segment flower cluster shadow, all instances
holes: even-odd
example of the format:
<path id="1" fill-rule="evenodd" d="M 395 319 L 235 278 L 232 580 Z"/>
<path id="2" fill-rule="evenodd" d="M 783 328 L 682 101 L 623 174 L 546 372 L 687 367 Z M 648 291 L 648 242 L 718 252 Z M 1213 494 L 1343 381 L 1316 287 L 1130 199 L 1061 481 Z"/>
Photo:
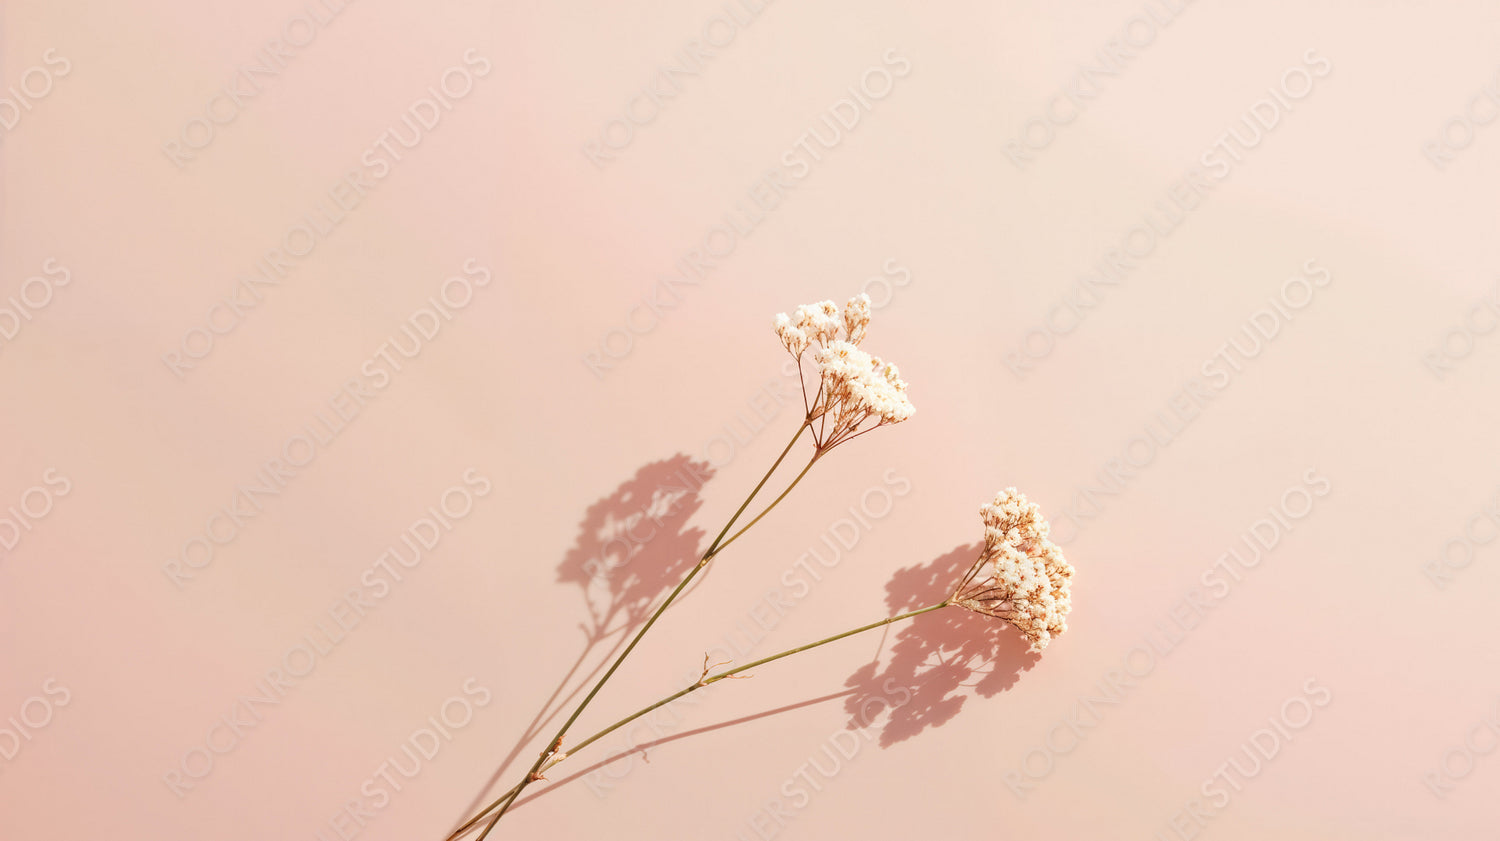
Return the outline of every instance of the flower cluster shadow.
<path id="1" fill-rule="evenodd" d="M 577 586 L 587 609 L 587 621 L 578 623 L 584 637 L 582 650 L 535 717 L 466 810 L 466 815 L 479 808 L 528 744 L 543 732 L 620 650 L 649 615 L 656 600 L 676 584 L 701 557 L 705 531 L 687 525 L 703 503 L 699 490 L 715 473 L 707 463 L 680 454 L 647 464 L 586 510 L 574 543 L 557 566 L 558 582 Z"/>
<path id="2" fill-rule="evenodd" d="M 953 720 L 972 695 L 988 699 L 1016 685 L 1020 674 L 1036 663 L 1040 655 L 1027 653 L 1028 641 L 1008 623 L 952 605 L 903 623 L 883 665 L 879 656 L 856 671 L 845 683 L 853 692 L 844 699 L 850 730 L 867 726 L 863 711 L 888 694 L 883 688 L 892 685 L 906 688 L 911 695 L 906 702 L 894 707 L 880 729 L 880 746 L 888 747 Z M 961 546 L 928 563 L 899 569 L 887 584 L 886 606 L 892 615 L 942 601 L 973 564 L 984 546 L 976 544 Z"/>

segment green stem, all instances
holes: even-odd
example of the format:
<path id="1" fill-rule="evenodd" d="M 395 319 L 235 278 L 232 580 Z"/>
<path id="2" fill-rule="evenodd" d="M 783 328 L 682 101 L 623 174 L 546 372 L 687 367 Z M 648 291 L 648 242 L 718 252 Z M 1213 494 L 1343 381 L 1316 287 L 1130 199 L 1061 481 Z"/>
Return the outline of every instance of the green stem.
<path id="1" fill-rule="evenodd" d="M 753 668 L 805 651 L 855 635 L 950 606 L 950 601 L 945 601 L 916 610 L 896 615 L 825 638 L 777 653 L 729 670 L 707 677 L 616 722 L 579 743 L 569 752 L 570 756 L 601 738 L 639 718 L 694 691 Z"/>
<path id="2" fill-rule="evenodd" d="M 514 800 L 519 794 L 522 785 L 517 784 L 494 802 L 472 817 L 466 822 L 451 833 L 447 841 L 452 841 L 482 821 L 489 813 L 502 804 L 507 804 Z"/>
<path id="3" fill-rule="evenodd" d="M 706 677 L 677 692 L 639 710 L 581 741 L 569 753 L 570 757 L 605 736 L 647 714 L 694 691 L 747 670 L 845 638 L 950 606 L 951 602 L 946 601 L 905 613 L 896 615 L 825 638 L 771 655 L 735 668 Z M 515 801 L 523 787 L 519 785 L 501 797 L 501 801 Z M 453 834 L 457 836 L 483 819 L 485 813 L 476 816 Z"/>
<path id="4" fill-rule="evenodd" d="M 727 539 L 717 548 L 720 552 L 757 523 L 782 501 L 801 480 L 822 455 L 825 451 L 819 450 L 786 489 L 749 523 Z"/>
<path id="5" fill-rule="evenodd" d="M 558 749 L 565 734 L 660 617 L 697 575 L 722 548 L 721 542 L 786 457 L 809 424 L 805 419 L 784 450 L 723 528 L 699 561 L 641 627 L 632 640 L 576 708 L 541 753 L 508 799 L 502 797 L 483 811 L 497 810 L 476 841 L 483 841 L 525 788 L 536 779 L 536 775 L 549 756 Z M 816 453 L 808 466 L 818 459 Z M 798 479 L 808 471 L 805 467 Z"/>
<path id="6" fill-rule="evenodd" d="M 700 564 L 705 563 L 724 548 L 720 543 L 738 519 L 744 512 L 785 458 L 802 433 L 810 427 L 810 423 L 804 420 L 794 436 L 780 455 L 735 513 L 726 524 L 705 553 Z M 816 461 L 819 454 L 815 453 L 812 461 Z"/>

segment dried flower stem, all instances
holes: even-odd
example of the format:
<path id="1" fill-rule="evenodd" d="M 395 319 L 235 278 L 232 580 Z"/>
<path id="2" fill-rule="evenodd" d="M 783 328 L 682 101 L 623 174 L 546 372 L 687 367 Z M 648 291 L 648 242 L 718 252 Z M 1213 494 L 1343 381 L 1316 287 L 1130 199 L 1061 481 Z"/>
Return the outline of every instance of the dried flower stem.
<path id="1" fill-rule="evenodd" d="M 788 487 L 762 512 L 718 546 L 717 551 L 721 551 L 736 540 L 758 522 L 773 508 L 784 499 L 809 470 L 828 450 L 819 448 L 814 454 L 812 458 Z"/>
<path id="2" fill-rule="evenodd" d="M 800 306 L 793 317 L 781 312 L 772 322 L 783 347 L 797 363 L 806 414 L 791 442 L 724 527 L 700 560 L 648 619 L 579 704 L 518 785 L 450 836 L 450 841 L 482 819 L 490 810 L 496 812 L 476 841 L 483 841 L 525 788 L 546 769 L 567 757 L 561 742 L 571 726 L 659 618 L 715 556 L 751 528 L 780 503 L 828 450 L 871 429 L 908 420 L 915 410 L 905 393 L 907 386 L 896 367 L 858 348 L 867 333 L 871 308 L 870 296 L 862 293 L 849 300 L 842 312 L 831 300 Z M 757 516 L 730 537 L 725 538 L 805 430 L 813 430 L 814 450 L 812 458 L 786 489 Z M 949 605 L 951 598 L 939 605 L 891 618 L 761 660 L 736 670 L 705 678 L 679 695 L 732 675 L 741 670 L 876 627 Z M 816 343 L 817 395 L 809 402 L 801 358 Z M 610 728 L 582 743 L 586 745 L 614 728 Z M 859 427 L 873 417 L 875 424 L 863 430 Z"/>
<path id="3" fill-rule="evenodd" d="M 950 602 L 946 600 L 937 604 L 889 617 L 828 637 L 774 654 L 740 666 L 703 678 L 679 691 L 635 712 L 587 738 L 573 747 L 572 755 L 615 730 L 685 695 L 718 681 L 733 677 L 744 671 L 839 640 L 950 606 Z"/>
<path id="4" fill-rule="evenodd" d="M 647 714 L 688 694 L 718 681 L 735 677 L 740 673 L 777 660 L 858 634 L 951 606 L 951 602 L 947 600 L 940 603 L 890 617 L 768 656 L 752 662 L 710 676 L 706 676 L 679 691 L 641 709 L 613 723 L 578 743 L 569 753 L 570 757 L 605 736 Z M 506 809 L 518 797 L 524 787 L 524 783 L 514 787 L 488 808 L 456 830 L 450 838 L 456 837 L 482 820 L 487 813 L 504 802 Z"/>
<path id="5" fill-rule="evenodd" d="M 645 622 L 625 649 L 618 656 L 571 714 L 516 787 L 481 811 L 480 815 L 448 837 L 455 838 L 492 810 L 496 812 L 476 841 L 484 841 L 495 825 L 529 784 L 537 779 L 542 766 L 560 747 L 563 737 L 636 646 L 666 610 L 719 552 L 784 499 L 822 454 L 822 449 L 816 450 L 812 458 L 789 486 L 748 525 L 726 541 L 725 537 L 784 460 L 800 437 L 812 424 L 805 419 L 784 450 L 723 528 L 700 560 Z"/>
<path id="6" fill-rule="evenodd" d="M 462 835 L 490 815 L 495 809 L 503 806 L 508 807 L 520 793 L 523 785 L 518 783 L 493 803 L 472 817 L 448 836 L 447 841 L 452 841 Z M 486 829 L 486 834 L 494 824 L 493 822 Z"/>

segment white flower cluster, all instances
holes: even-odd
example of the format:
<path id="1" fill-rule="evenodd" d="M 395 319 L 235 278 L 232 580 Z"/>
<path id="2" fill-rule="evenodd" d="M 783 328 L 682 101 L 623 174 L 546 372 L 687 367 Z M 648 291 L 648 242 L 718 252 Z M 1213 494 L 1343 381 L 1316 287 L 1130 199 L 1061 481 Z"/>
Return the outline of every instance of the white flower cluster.
<path id="1" fill-rule="evenodd" d="M 871 302 L 868 294 L 863 293 L 848 300 L 843 315 L 844 324 L 849 343 L 857 346 L 865 336 L 870 319 L 871 311 Z"/>
<path id="2" fill-rule="evenodd" d="M 960 584 L 952 599 L 953 603 L 981 613 L 1003 619 L 1016 626 L 1031 642 L 1030 651 L 1041 652 L 1053 638 L 1067 630 L 1066 618 L 1071 609 L 1070 584 L 1074 571 L 1057 546 L 1049 539 L 1050 527 L 1037 506 L 1014 488 L 1007 488 L 980 511 L 986 528 L 985 547 L 979 560 Z"/>
<path id="3" fill-rule="evenodd" d="M 915 409 L 905 394 L 907 384 L 900 377 L 897 367 L 867 353 L 849 342 L 838 341 L 825 346 L 816 355 L 821 376 L 822 397 L 811 413 L 815 417 L 831 411 L 835 417 L 834 428 L 855 427 L 867 417 L 878 417 L 881 423 L 897 423 L 910 418 Z"/>
<path id="4" fill-rule="evenodd" d="M 823 418 L 824 422 L 816 432 L 820 447 L 829 447 L 852 436 L 868 418 L 877 418 L 877 425 L 901 422 L 911 417 L 915 410 L 905 393 L 907 387 L 896 366 L 857 348 L 867 334 L 872 302 L 866 293 L 849 299 L 842 312 L 831 300 L 799 306 L 793 315 L 779 314 L 774 319 L 775 331 L 788 352 L 798 360 L 815 342 L 818 346 L 813 355 L 818 372 L 818 391 L 808 404 L 808 421 Z"/>
<path id="5" fill-rule="evenodd" d="M 841 328 L 845 330 L 845 338 L 855 345 L 864 337 L 869 320 L 870 300 L 867 294 L 861 294 L 847 303 L 845 315 L 841 318 L 839 308 L 830 300 L 799 306 L 792 317 L 782 312 L 775 317 L 775 329 L 785 348 L 795 357 L 800 357 L 814 341 L 825 346 L 839 339 Z"/>
<path id="6" fill-rule="evenodd" d="M 809 345 L 809 337 L 804 329 L 795 325 L 789 316 L 785 313 L 778 313 L 774 321 L 775 330 L 783 345 L 794 357 L 800 357 Z"/>

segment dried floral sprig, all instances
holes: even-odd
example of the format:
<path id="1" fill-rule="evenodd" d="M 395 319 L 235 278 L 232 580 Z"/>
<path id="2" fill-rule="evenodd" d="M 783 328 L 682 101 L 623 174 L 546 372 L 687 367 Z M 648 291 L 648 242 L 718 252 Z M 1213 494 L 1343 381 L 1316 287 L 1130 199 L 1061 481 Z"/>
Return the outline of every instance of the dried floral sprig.
<path id="1" fill-rule="evenodd" d="M 857 348 L 867 333 L 871 307 L 869 296 L 861 294 L 850 300 L 842 312 L 830 300 L 798 307 L 794 317 L 782 313 L 775 318 L 775 330 L 802 370 L 802 356 L 816 343 L 817 393 L 809 399 L 807 380 L 803 377 L 803 394 L 807 414 L 786 448 L 723 528 L 697 563 L 644 623 L 570 715 L 518 784 L 449 837 L 454 839 L 494 812 L 477 841 L 483 841 L 527 786 L 541 778 L 541 774 L 586 744 L 564 753 L 560 748 L 564 736 L 649 630 L 711 560 L 774 509 L 832 447 L 878 427 L 909 419 L 915 411 L 905 395 L 906 385 L 895 367 Z M 733 534 L 729 533 L 803 434 L 810 430 L 815 444 L 811 458 L 789 485 L 753 519 Z"/>
<path id="2" fill-rule="evenodd" d="M 1070 583 L 1075 571 L 1049 537 L 1050 527 L 1036 506 L 1014 488 L 1007 488 L 980 510 L 986 527 L 984 548 L 980 557 L 955 590 L 950 602 L 976 612 L 1004 620 L 1016 626 L 1031 642 L 1029 652 L 1041 652 L 1052 639 L 1067 629 L 1066 618 L 1071 609 Z"/>
<path id="3" fill-rule="evenodd" d="M 1006 488 L 980 510 L 985 527 L 985 544 L 978 559 L 944 601 L 867 624 L 711 675 L 706 654 L 702 677 L 682 689 L 619 720 L 580 742 L 570 753 L 559 755 L 557 761 L 575 754 L 610 733 L 675 700 L 721 680 L 738 677 L 743 672 L 829 643 L 949 607 L 961 607 L 1011 623 L 1032 642 L 1029 651 L 1036 653 L 1046 648 L 1050 641 L 1067 629 L 1065 618 L 1071 609 L 1070 584 L 1075 571 L 1049 538 L 1050 526 L 1034 503 L 1014 488 Z M 496 802 L 510 805 L 530 780 L 524 780 Z M 457 837 L 484 818 L 488 808 L 449 837 Z"/>
<path id="4" fill-rule="evenodd" d="M 867 293 L 850 298 L 842 312 L 831 300 L 799 306 L 792 317 L 783 312 L 775 317 L 773 326 L 785 349 L 797 361 L 808 423 L 818 422 L 812 433 L 820 453 L 876 427 L 902 422 L 913 416 L 915 409 L 906 394 L 907 385 L 896 366 L 857 347 L 867 334 L 872 305 Z M 802 365 L 810 349 L 816 389 L 809 397 L 809 379 Z"/>

